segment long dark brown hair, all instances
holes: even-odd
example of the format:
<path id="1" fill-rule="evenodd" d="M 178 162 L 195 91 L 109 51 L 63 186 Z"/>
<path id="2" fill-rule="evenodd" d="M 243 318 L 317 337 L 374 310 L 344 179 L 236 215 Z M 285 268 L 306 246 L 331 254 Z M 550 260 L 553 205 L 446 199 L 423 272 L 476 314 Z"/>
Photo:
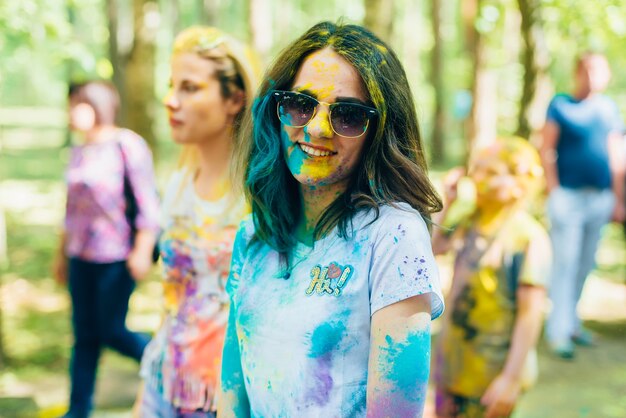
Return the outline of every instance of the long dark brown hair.
<path id="1" fill-rule="evenodd" d="M 298 39 L 282 51 L 268 71 L 259 90 L 259 95 L 244 124 L 238 147 L 238 166 L 245 180 L 245 193 L 252 207 L 256 239 L 266 243 L 283 255 L 288 255 L 295 244 L 294 230 L 303 212 L 298 183 L 288 169 L 281 147 L 281 125 L 276 115 L 276 105 L 270 94 L 275 90 L 289 90 L 304 59 L 312 53 L 328 47 L 351 63 L 361 76 L 372 104 L 380 112 L 365 143 L 361 159 L 345 192 L 327 207 L 317 223 L 314 235 L 317 240 L 338 226 L 340 236 L 347 238 L 352 225 L 351 220 L 358 210 L 373 209 L 377 216 L 380 205 L 406 202 L 426 218 L 432 213 L 441 210 L 442 203 L 427 175 L 427 168 L 413 99 L 404 69 L 394 52 L 381 40 L 365 28 L 355 25 L 323 22 L 314 26 Z"/>

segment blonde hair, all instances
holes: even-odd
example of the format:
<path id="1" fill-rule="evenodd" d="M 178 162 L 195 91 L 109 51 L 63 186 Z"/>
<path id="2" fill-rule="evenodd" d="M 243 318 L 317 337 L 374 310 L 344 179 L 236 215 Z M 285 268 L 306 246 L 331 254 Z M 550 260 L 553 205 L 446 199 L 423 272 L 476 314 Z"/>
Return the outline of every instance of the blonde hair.
<path id="1" fill-rule="evenodd" d="M 237 91 L 242 91 L 245 96 L 245 104 L 235 118 L 232 128 L 233 141 L 236 141 L 243 117 L 246 111 L 251 107 L 257 85 L 257 77 L 260 67 L 259 61 L 251 49 L 229 35 L 214 27 L 198 26 L 193 26 L 184 30 L 177 35 L 173 43 L 172 57 L 184 53 L 193 53 L 204 59 L 208 59 L 215 63 L 216 72 L 215 77 L 219 80 L 221 87 L 221 93 L 224 98 L 228 98 Z M 184 144 L 178 163 L 179 168 L 188 168 L 187 172 L 193 173 L 197 167 L 198 161 L 197 156 L 192 147 Z"/>

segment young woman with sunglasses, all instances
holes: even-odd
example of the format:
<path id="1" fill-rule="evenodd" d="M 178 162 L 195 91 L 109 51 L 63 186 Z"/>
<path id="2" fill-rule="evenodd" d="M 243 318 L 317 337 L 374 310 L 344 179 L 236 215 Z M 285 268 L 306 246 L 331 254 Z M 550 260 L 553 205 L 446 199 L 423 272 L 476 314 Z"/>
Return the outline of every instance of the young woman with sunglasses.
<path id="1" fill-rule="evenodd" d="M 164 101 L 168 113 L 174 141 L 183 146 L 179 169 L 172 176 L 164 195 L 162 231 L 160 247 L 164 271 L 164 315 L 162 325 L 147 348 L 142 363 L 142 376 L 145 382 L 144 394 L 137 404 L 140 417 L 214 417 L 214 398 L 217 386 L 224 335 L 228 314 L 228 298 L 224 290 L 229 271 L 233 242 L 239 223 L 248 212 L 242 194 L 231 191 L 229 178 L 231 154 L 234 146 L 234 135 L 239 128 L 243 112 L 248 105 L 255 85 L 246 50 L 241 44 L 215 28 L 194 27 L 181 32 L 175 39 L 171 61 L 171 89 Z"/>
<path id="2" fill-rule="evenodd" d="M 303 417 L 422 416 L 429 373 L 430 321 L 442 313 L 443 303 L 427 225 L 429 214 L 440 209 L 442 204 L 428 179 L 413 99 L 405 74 L 397 57 L 386 44 L 361 26 L 324 23 L 317 24 L 283 51 L 267 74 L 244 131 L 238 157 L 240 171 L 245 177 L 245 190 L 252 207 L 252 217 L 242 224 L 236 239 L 227 290 L 232 298 L 221 375 L 220 416 L 293 416 Z"/>

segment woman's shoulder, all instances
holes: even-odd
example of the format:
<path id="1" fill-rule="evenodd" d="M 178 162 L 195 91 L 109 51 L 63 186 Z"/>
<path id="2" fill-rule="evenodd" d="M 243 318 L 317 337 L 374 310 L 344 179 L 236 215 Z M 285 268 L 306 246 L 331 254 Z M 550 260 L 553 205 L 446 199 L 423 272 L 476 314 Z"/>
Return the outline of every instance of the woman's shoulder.
<path id="1" fill-rule="evenodd" d="M 426 222 L 421 214 L 417 210 L 406 203 L 402 202 L 395 202 L 393 203 L 385 204 L 378 207 L 365 210 L 358 214 L 355 218 L 354 225 L 356 230 L 368 230 L 375 233 L 385 233 L 394 230 L 415 230 L 428 233 Z"/>
<path id="2" fill-rule="evenodd" d="M 247 215 L 243 217 L 243 218 L 239 224 L 237 234 L 237 239 L 245 241 L 246 247 L 250 243 L 255 233 L 255 227 L 252 214 L 248 213 Z"/>
<path id="3" fill-rule="evenodd" d="M 125 152 L 132 156 L 137 155 L 141 155 L 150 154 L 151 156 L 151 151 L 149 146 L 145 139 L 135 132 L 129 129 L 125 128 L 117 128 L 116 139 Z"/>

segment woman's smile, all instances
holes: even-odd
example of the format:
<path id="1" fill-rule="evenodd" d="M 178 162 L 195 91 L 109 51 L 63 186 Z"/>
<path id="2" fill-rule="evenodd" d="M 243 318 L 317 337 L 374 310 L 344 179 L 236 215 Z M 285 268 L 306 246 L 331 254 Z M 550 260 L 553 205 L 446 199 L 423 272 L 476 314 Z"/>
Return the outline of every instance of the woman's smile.
<path id="1" fill-rule="evenodd" d="M 331 150 L 325 147 L 311 144 L 309 143 L 297 142 L 297 144 L 302 151 L 309 157 L 324 157 L 322 158 L 331 157 L 337 154 L 337 152 Z"/>

